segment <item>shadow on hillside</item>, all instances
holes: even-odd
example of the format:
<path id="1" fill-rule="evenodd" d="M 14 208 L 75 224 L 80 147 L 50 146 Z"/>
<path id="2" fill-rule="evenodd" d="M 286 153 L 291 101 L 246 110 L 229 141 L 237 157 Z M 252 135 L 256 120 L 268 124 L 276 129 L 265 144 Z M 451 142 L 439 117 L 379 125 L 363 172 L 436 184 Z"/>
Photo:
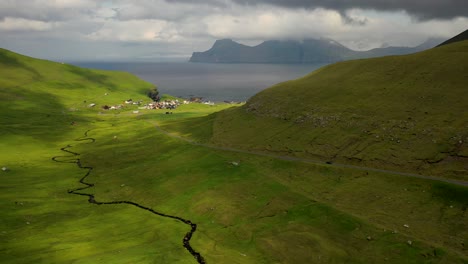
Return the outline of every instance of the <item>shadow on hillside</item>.
<path id="1" fill-rule="evenodd" d="M 468 188 L 462 186 L 458 186 L 447 183 L 439 182 L 433 183 L 432 192 L 432 196 L 442 200 L 449 204 L 454 203 L 458 203 L 463 206 L 463 210 L 466 211 L 468 207 Z"/>
<path id="2" fill-rule="evenodd" d="M 34 69 L 35 68 L 30 67 L 25 64 L 21 62 L 16 58 L 6 53 L 5 50 L 0 49 L 0 65 L 3 65 L 7 67 L 12 67 L 21 68 L 26 70 L 32 73 L 38 77 L 42 76 Z"/>
<path id="3" fill-rule="evenodd" d="M 2 128 L 0 132 L 0 141 L 5 140 L 10 136 L 22 136 L 48 142 L 53 142 L 60 138 L 66 137 L 66 132 L 70 131 L 73 125 L 83 124 L 89 121 L 85 118 L 77 115 L 72 112 L 63 105 L 57 97 L 48 93 L 33 91 L 28 91 L 21 95 L 21 99 L 6 103 L 0 104 L 0 113 L 2 113 L 2 118 L 0 121 L 0 125 Z"/>
<path id="4" fill-rule="evenodd" d="M 116 88 L 116 85 L 109 80 L 109 76 L 97 73 L 91 70 L 70 65 L 67 65 L 68 71 L 81 77 L 93 83 L 97 83 L 103 86 L 105 86 L 111 89 L 112 90 Z"/>

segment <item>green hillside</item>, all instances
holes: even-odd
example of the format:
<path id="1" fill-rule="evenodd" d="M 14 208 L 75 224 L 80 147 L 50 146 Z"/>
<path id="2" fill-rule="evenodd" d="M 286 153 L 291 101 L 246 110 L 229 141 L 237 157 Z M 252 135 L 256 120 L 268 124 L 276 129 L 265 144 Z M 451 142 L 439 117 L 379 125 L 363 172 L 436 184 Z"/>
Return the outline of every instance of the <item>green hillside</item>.
<path id="1" fill-rule="evenodd" d="M 264 126 L 263 137 L 273 129 L 285 129 L 283 138 L 287 141 L 293 122 L 273 116 L 279 112 L 268 112 L 259 107 L 255 115 L 251 108 L 255 98 L 247 106 L 235 108 L 228 104 L 214 105 L 194 104 L 184 105 L 167 114 L 165 110 L 143 110 L 129 105 L 119 110 L 102 110 L 101 105 L 117 105 L 128 99 L 145 100 L 145 93 L 154 86 L 129 74 L 91 70 L 30 58 L 2 50 L 0 60 L 0 126 L 0 168 L 7 167 L 0 171 L 0 251 L 2 263 L 114 263 L 198 263 L 184 246 L 186 235 L 197 224 L 189 245 L 208 263 L 451 263 L 467 263 L 468 223 L 466 211 L 468 204 L 467 187 L 385 172 L 359 170 L 322 163 L 317 164 L 283 157 L 283 152 L 267 152 L 273 155 L 249 152 L 244 149 L 261 149 L 252 143 L 262 142 L 260 133 L 246 134 L 242 142 L 235 143 L 236 138 L 224 130 L 232 127 L 239 134 Z M 231 149 L 203 143 L 212 140 L 237 148 Z"/>
<path id="2" fill-rule="evenodd" d="M 468 42 L 465 41 L 411 55 L 342 62 L 324 67 L 300 79 L 281 83 L 254 96 L 241 108 L 223 112 L 211 117 L 214 124 L 211 138 L 205 140 L 217 145 L 241 147 L 247 149 L 300 157 L 314 158 L 324 161 L 419 173 L 463 180 L 468 180 L 468 75 Z"/>
<path id="3" fill-rule="evenodd" d="M 53 126 L 66 131 L 71 121 L 77 122 L 87 118 L 84 114 L 71 117 L 67 113 L 75 111 L 88 111 L 87 106 L 94 102 L 98 107 L 107 104 L 119 104 L 130 98 L 137 99 L 145 99 L 145 92 L 153 86 L 125 72 L 111 72 L 83 69 L 70 65 L 35 59 L 10 52 L 0 48 L 0 111 L 2 115 L 0 122 L 2 136 L 35 133 L 39 133 L 43 137 L 50 137 L 57 131 L 48 129 L 41 131 L 31 131 L 30 127 L 34 125 L 42 127 Z"/>

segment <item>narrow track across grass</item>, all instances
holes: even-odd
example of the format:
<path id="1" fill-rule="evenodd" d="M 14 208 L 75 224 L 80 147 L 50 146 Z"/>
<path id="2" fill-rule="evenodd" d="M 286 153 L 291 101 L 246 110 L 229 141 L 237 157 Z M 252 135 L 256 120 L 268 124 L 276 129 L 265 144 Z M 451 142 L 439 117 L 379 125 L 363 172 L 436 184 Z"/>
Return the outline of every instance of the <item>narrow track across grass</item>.
<path id="1" fill-rule="evenodd" d="M 302 162 L 311 164 L 324 165 L 332 167 L 349 168 L 363 171 L 367 171 L 378 172 L 409 177 L 417 178 L 436 181 L 448 183 L 460 186 L 468 186 L 468 181 L 464 181 L 451 179 L 447 179 L 433 176 L 411 173 L 388 170 L 354 165 L 338 163 L 325 162 L 311 159 L 280 155 L 277 155 L 269 153 L 252 151 L 227 147 L 222 147 L 214 145 L 206 144 L 197 142 L 190 139 L 175 135 L 170 132 L 163 129 L 157 124 L 155 124 L 155 128 L 162 133 L 170 137 L 185 141 L 186 142 L 193 145 L 200 146 L 217 150 L 229 151 L 233 152 L 249 154 L 260 156 L 269 157 L 282 160 Z"/>

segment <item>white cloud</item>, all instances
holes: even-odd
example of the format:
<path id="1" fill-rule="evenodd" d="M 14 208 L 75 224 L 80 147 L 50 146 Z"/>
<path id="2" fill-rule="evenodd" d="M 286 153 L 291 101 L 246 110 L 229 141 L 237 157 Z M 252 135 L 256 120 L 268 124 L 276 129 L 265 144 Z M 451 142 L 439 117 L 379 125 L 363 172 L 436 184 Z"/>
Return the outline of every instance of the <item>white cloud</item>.
<path id="1" fill-rule="evenodd" d="M 415 21 L 406 12 L 388 12 L 366 11 L 355 9 L 350 11 L 351 15 L 361 19 L 363 18 L 368 19 L 366 25 L 358 27 L 347 25 L 330 32 L 329 37 L 334 39 L 351 48 L 359 50 L 363 50 L 380 47 L 383 45 L 396 46 L 415 46 L 420 44 L 429 38 L 444 38 L 448 39 L 465 30 L 468 23 L 468 18 L 457 18 L 450 20 L 439 20 Z"/>
<path id="2" fill-rule="evenodd" d="M 36 20 L 32 20 L 20 18 L 15 18 L 7 17 L 0 21 L 0 31 L 18 31 L 22 32 L 23 31 L 44 31 L 52 29 L 56 23 L 46 22 Z"/>
<path id="3" fill-rule="evenodd" d="M 143 0 L 123 1 L 122 0 L 117 2 L 116 8 L 118 13 L 117 18 L 121 20 L 157 19 L 172 21 L 184 20 L 191 17 L 201 17 L 209 14 L 218 12 L 221 10 L 219 6 L 215 5 L 216 6 L 209 5 L 205 3 L 196 1 L 185 3 L 174 3 L 163 0 Z"/>
<path id="4" fill-rule="evenodd" d="M 26 19 L 46 21 L 65 21 L 85 16 L 93 12 L 97 8 L 99 7 L 99 1 L 85 0 L 2 0 L 0 3 L 0 18 L 9 17 L 24 18 Z"/>
<path id="5" fill-rule="evenodd" d="M 57 0 L 53 1 L 43 0 L 35 0 L 37 1 L 32 1 L 39 4 L 57 8 L 75 8 L 92 7 L 96 6 L 97 1 L 87 0 Z M 31 1 L 26 1 L 29 2 Z"/>
<path id="6" fill-rule="evenodd" d="M 249 40 L 256 39 L 262 40 L 273 39 L 293 39 L 316 38 L 323 36 L 337 28 L 342 26 L 340 15 L 335 11 L 321 9 L 317 9 L 312 11 L 301 10 L 297 11 L 290 10 L 286 10 L 279 8 L 271 8 L 267 9 L 263 8 L 245 12 L 242 14 L 235 14 L 229 15 L 217 14 L 209 16 L 203 19 L 208 34 L 216 38 L 224 38 L 245 39 Z"/>
<path id="7" fill-rule="evenodd" d="M 96 41 L 111 41 L 134 42 L 175 42 L 182 39 L 181 37 L 173 25 L 169 22 L 163 20 L 149 19 L 142 20 L 115 21 L 115 20 L 106 22 L 100 29 L 88 35 L 89 39 Z"/>

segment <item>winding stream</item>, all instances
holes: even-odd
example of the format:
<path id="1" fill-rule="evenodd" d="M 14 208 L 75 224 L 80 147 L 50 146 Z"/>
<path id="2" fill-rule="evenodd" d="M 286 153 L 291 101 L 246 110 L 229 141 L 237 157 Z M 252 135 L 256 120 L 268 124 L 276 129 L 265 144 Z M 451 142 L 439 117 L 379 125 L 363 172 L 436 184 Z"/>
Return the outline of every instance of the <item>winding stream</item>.
<path id="1" fill-rule="evenodd" d="M 86 174 L 78 182 L 85 186 L 84 187 L 68 190 L 68 193 L 76 195 L 84 196 L 88 196 L 88 202 L 94 204 L 98 205 L 121 204 L 128 204 L 150 212 L 156 215 L 177 220 L 185 224 L 190 226 L 190 231 L 186 233 L 182 241 L 184 248 L 196 259 L 198 263 L 205 264 L 206 262 L 199 252 L 194 250 L 192 246 L 190 245 L 190 241 L 197 228 L 197 225 L 189 220 L 182 218 L 182 217 L 165 214 L 154 210 L 150 208 L 131 201 L 116 201 L 102 202 L 96 200 L 94 194 L 90 194 L 79 192 L 87 189 L 91 188 L 95 185 L 86 181 L 87 177 L 91 174 L 93 167 L 83 166 L 80 159 L 75 157 L 77 157 L 81 154 L 68 150 L 68 149 L 72 148 L 72 145 L 67 145 L 67 146 L 60 149 L 60 150 L 71 155 L 68 156 L 56 156 L 52 158 L 53 161 L 61 163 L 70 163 L 75 164 L 81 169 L 86 170 Z M 88 136 L 89 130 L 85 132 L 84 136 L 74 140 L 77 141 L 90 141 L 90 143 L 95 142 L 95 139 Z"/>

